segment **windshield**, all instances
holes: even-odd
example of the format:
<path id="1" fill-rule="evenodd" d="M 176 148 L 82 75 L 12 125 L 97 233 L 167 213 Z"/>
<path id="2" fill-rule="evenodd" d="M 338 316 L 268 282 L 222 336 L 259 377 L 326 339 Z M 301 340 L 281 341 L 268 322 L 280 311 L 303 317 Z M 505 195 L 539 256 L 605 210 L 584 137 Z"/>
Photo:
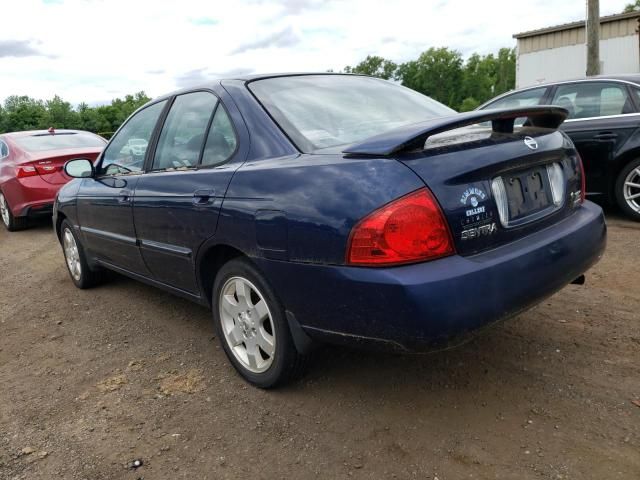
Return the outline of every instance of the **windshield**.
<path id="1" fill-rule="evenodd" d="M 340 151 L 337 147 L 354 143 L 401 126 L 444 116 L 455 115 L 455 111 L 428 97 L 407 88 L 377 78 L 343 75 L 307 75 L 299 76 L 270 78 L 251 82 L 249 88 L 294 143 L 305 153 L 325 149 Z"/>
<path id="2" fill-rule="evenodd" d="M 85 132 L 63 132 L 65 133 L 45 134 L 39 134 L 14 138 L 15 143 L 19 145 L 23 150 L 32 152 L 85 147 L 89 148 L 104 147 L 106 143 L 104 139 L 96 135 Z"/>

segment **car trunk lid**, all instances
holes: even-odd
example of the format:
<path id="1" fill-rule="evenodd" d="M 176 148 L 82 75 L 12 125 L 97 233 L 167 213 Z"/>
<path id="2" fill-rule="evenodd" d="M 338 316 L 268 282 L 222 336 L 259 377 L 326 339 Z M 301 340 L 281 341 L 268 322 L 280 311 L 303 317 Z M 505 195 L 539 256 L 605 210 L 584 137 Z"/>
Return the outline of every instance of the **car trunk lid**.
<path id="1" fill-rule="evenodd" d="M 472 255 L 516 240 L 545 227 L 567 216 L 579 205 L 581 178 L 580 160 L 571 142 L 557 128 L 566 115 L 566 111 L 552 107 L 475 112 L 427 122 L 419 126 L 410 126 L 404 134 L 399 129 L 348 148 L 347 155 L 393 156 L 416 173 L 432 191 L 439 202 L 451 230 L 457 252 L 462 255 Z M 515 129 L 513 123 L 515 118 L 529 116 L 528 126 Z M 486 124 L 479 122 L 492 122 L 491 128 Z"/>
<path id="2" fill-rule="evenodd" d="M 102 148 L 97 148 L 89 149 L 85 147 L 83 148 L 78 148 L 48 151 L 30 153 L 20 165 L 24 166 L 28 165 L 34 167 L 41 178 L 47 183 L 60 185 L 66 183 L 71 179 L 64 171 L 64 165 L 70 160 L 78 158 L 86 158 L 94 162 L 102 150 Z"/>

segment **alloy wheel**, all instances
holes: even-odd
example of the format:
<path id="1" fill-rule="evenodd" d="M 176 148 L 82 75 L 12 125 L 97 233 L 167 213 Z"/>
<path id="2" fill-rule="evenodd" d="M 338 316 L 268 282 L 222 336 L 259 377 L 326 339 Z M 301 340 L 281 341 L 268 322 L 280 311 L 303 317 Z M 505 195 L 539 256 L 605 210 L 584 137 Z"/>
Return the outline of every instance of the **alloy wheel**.
<path id="1" fill-rule="evenodd" d="M 78 247 L 74 236 L 69 228 L 65 228 L 63 234 L 63 248 L 68 268 L 71 275 L 76 281 L 79 281 L 82 273 L 80 257 Z"/>
<path id="2" fill-rule="evenodd" d="M 221 291 L 218 303 L 222 330 L 225 340 L 234 356 L 244 368 L 254 373 L 263 373 L 273 364 L 276 346 L 276 334 L 272 317 L 268 306 L 263 296 L 254 284 L 242 277 L 234 276 L 226 281 Z"/>
<path id="3" fill-rule="evenodd" d="M 5 198 L 3 194 L 1 192 L 0 195 L 0 215 L 4 224 L 8 227 L 10 223 L 9 208 Z"/>
<path id="4" fill-rule="evenodd" d="M 640 213 L 640 166 L 630 171 L 624 181 L 623 192 L 624 198 L 630 208 L 635 212 Z"/>

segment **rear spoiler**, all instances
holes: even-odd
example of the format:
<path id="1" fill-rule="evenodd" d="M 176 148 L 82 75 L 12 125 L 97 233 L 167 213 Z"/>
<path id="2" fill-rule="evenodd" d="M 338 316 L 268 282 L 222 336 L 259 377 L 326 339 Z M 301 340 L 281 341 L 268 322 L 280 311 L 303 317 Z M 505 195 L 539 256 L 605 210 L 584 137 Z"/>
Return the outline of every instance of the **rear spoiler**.
<path id="1" fill-rule="evenodd" d="M 564 108 L 552 106 L 533 106 L 524 108 L 503 109 L 472 111 L 451 116 L 435 118 L 430 120 L 397 128 L 385 133 L 371 137 L 359 143 L 350 145 L 343 153 L 356 156 L 387 156 L 413 150 L 422 150 L 426 141 L 430 136 L 463 127 L 491 121 L 493 131 L 501 133 L 513 133 L 515 119 L 528 116 L 528 124 L 535 127 L 557 129 L 567 117 L 568 111 Z"/>

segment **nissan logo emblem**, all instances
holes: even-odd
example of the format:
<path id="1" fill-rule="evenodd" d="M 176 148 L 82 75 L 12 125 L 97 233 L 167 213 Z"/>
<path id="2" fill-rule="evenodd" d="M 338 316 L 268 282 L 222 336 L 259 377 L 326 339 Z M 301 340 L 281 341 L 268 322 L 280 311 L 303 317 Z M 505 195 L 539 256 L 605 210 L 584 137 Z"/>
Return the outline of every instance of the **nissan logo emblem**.
<path id="1" fill-rule="evenodd" d="M 524 142 L 527 147 L 532 150 L 536 150 L 538 149 L 538 145 L 537 141 L 533 138 L 529 136 L 527 136 L 524 138 Z"/>

